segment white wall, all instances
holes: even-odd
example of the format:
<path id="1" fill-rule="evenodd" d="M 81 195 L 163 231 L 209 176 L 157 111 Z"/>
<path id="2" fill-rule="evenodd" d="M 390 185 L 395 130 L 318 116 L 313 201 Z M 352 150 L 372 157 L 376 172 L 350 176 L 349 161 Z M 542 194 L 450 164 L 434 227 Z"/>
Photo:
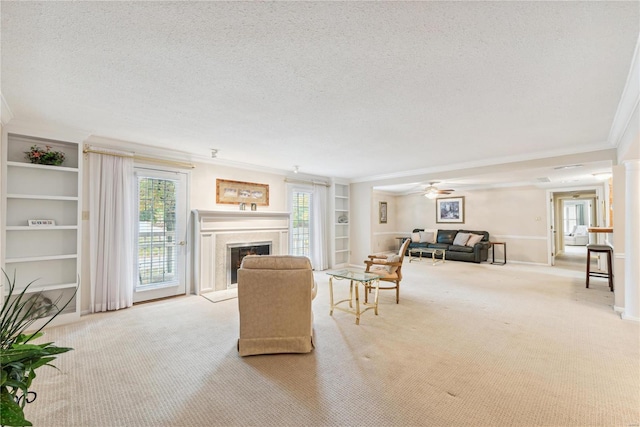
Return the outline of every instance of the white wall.
<path id="1" fill-rule="evenodd" d="M 415 228 L 458 229 L 489 231 L 491 241 L 503 241 L 507 243 L 508 261 L 542 264 L 547 264 L 547 233 L 546 190 L 534 187 L 520 188 L 493 189 L 468 192 L 455 192 L 456 197 L 465 196 L 465 224 L 436 224 L 436 201 L 428 199 L 420 195 L 399 196 L 395 198 L 395 218 L 393 234 L 408 235 Z M 352 263 L 356 263 L 369 253 L 377 251 L 379 227 L 372 228 L 369 247 L 361 247 L 368 239 L 356 232 L 367 233 L 363 227 L 354 228 L 352 238 L 354 245 Z M 365 184 L 352 185 L 352 194 L 358 194 L 363 197 L 372 190 Z M 371 212 L 363 212 L 362 217 L 368 221 L 374 221 Z M 376 200 L 383 198 L 375 193 L 369 206 L 377 206 Z M 360 222 L 361 216 L 354 216 L 352 224 Z M 360 243 L 356 251 L 355 243 Z"/>
<path id="2" fill-rule="evenodd" d="M 216 179 L 221 179 L 257 183 L 269 185 L 269 206 L 258 206 L 258 210 L 277 211 L 286 211 L 286 185 L 284 181 L 285 175 L 273 174 L 242 169 L 203 163 L 196 163 L 196 167 L 191 172 L 190 203 L 190 209 L 213 210 L 238 210 L 240 206 L 225 204 L 216 204 Z"/>
<path id="3" fill-rule="evenodd" d="M 398 213 L 397 204 L 397 196 L 377 191 L 373 191 L 371 201 L 371 214 L 370 218 L 372 230 L 372 253 L 377 253 L 397 250 L 398 241 L 394 238 L 407 234 L 397 232 Z M 387 202 L 387 223 L 380 223 L 379 212 L 380 206 L 380 202 Z"/>

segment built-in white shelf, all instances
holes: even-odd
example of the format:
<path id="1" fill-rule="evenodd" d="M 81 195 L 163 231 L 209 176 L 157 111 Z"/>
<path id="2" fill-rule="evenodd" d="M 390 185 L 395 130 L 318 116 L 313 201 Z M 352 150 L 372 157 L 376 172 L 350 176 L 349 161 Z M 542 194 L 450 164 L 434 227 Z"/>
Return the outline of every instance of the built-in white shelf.
<path id="1" fill-rule="evenodd" d="M 6 166 L 13 167 L 28 168 L 44 170 L 49 170 L 59 172 L 69 172 L 78 173 L 79 169 L 74 167 L 57 166 L 36 164 L 12 161 L 8 161 Z"/>
<path id="2" fill-rule="evenodd" d="M 77 254 L 64 254 L 62 255 L 36 256 L 32 257 L 7 258 L 5 259 L 5 263 L 9 264 L 10 263 L 37 262 L 40 261 L 48 261 L 57 260 L 72 259 L 77 258 Z"/>
<path id="3" fill-rule="evenodd" d="M 50 291 L 66 289 L 73 289 L 78 285 L 75 283 L 67 283 L 55 284 L 45 285 L 39 286 L 34 283 L 28 288 L 25 294 L 30 294 L 34 293 Z M 8 287 L 5 287 L 5 291 L 8 291 Z"/>
<path id="4" fill-rule="evenodd" d="M 15 277 L 16 284 L 15 293 L 21 292 L 30 283 L 34 283 L 25 290 L 29 294 L 39 293 L 54 301 L 59 299 L 61 304 L 71 301 L 54 323 L 59 324 L 77 320 L 80 315 L 80 295 L 77 291 L 81 265 L 80 250 L 82 243 L 80 221 L 81 216 L 82 172 L 82 157 L 80 143 L 61 141 L 14 133 L 8 125 L 2 132 L 2 204 L 0 241 L 2 246 L 1 265 L 10 277 Z M 65 160 L 61 165 L 32 164 L 25 154 L 34 145 L 43 148 L 49 146 L 51 150 L 64 152 Z M 56 226 L 29 226 L 28 221 L 34 219 L 49 219 L 55 221 Z M 9 289 L 5 283 L 0 289 L 5 296 Z"/>
<path id="5" fill-rule="evenodd" d="M 332 232 L 332 259 L 331 268 L 337 268 L 342 267 L 348 264 L 350 251 L 349 248 L 349 214 L 350 210 L 349 199 L 349 185 L 342 183 L 334 183 L 332 187 L 333 220 L 334 224 Z"/>
<path id="6" fill-rule="evenodd" d="M 22 194 L 7 194 L 7 199 L 22 199 L 45 200 L 54 200 L 73 201 L 77 201 L 79 198 L 75 196 L 50 196 L 44 195 Z"/>
<path id="7" fill-rule="evenodd" d="M 67 226 L 36 226 L 38 227 L 30 226 L 7 226 L 6 229 L 8 231 L 32 231 L 55 230 L 77 230 L 79 226 L 73 225 Z"/>

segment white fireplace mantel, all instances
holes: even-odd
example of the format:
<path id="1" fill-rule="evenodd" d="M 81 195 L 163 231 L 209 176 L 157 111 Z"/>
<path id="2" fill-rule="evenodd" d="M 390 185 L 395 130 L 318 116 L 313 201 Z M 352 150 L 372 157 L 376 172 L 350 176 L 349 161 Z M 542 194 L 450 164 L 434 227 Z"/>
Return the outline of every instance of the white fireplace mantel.
<path id="1" fill-rule="evenodd" d="M 290 212 L 271 211 L 192 210 L 193 248 L 193 292 L 198 295 L 203 293 L 227 289 L 227 274 L 226 270 L 227 260 L 227 254 L 225 249 L 227 244 L 242 243 L 254 241 L 272 241 L 272 254 L 288 254 Z"/>

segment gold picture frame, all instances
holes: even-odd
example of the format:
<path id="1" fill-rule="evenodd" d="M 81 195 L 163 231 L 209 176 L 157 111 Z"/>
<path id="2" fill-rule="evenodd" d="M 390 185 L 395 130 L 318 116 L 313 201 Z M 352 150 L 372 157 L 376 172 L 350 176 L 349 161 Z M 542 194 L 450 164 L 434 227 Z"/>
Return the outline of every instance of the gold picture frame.
<path id="1" fill-rule="evenodd" d="M 254 183 L 220 179 L 216 179 L 216 204 L 238 204 L 242 203 L 251 204 L 255 204 L 258 206 L 269 206 L 269 184 L 264 184 Z"/>

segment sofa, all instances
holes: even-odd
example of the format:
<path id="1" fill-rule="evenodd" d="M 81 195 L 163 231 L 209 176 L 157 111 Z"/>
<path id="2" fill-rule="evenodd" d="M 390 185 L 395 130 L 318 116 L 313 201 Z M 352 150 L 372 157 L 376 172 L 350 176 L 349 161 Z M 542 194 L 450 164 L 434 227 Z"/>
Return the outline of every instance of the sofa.
<path id="1" fill-rule="evenodd" d="M 436 230 L 414 229 L 410 238 L 412 240 L 408 247 L 405 255 L 409 255 L 412 250 L 423 248 L 443 249 L 447 252 L 445 256 L 446 260 L 452 260 L 479 263 L 488 260 L 488 251 L 490 246 L 489 239 L 489 233 L 485 231 L 463 230 L 450 230 L 440 229 Z"/>
<path id="2" fill-rule="evenodd" d="M 565 235 L 564 238 L 565 245 L 578 246 L 586 246 L 589 242 L 588 227 L 585 225 L 578 225 L 574 227 L 571 233 Z"/>
<path id="3" fill-rule="evenodd" d="M 312 302 L 317 292 L 317 285 L 314 278 L 310 260 L 306 257 L 285 255 L 248 255 L 243 258 L 238 274 L 238 301 L 240 326 L 239 330 L 238 351 L 241 356 L 282 353 L 308 353 L 314 348 Z"/>

